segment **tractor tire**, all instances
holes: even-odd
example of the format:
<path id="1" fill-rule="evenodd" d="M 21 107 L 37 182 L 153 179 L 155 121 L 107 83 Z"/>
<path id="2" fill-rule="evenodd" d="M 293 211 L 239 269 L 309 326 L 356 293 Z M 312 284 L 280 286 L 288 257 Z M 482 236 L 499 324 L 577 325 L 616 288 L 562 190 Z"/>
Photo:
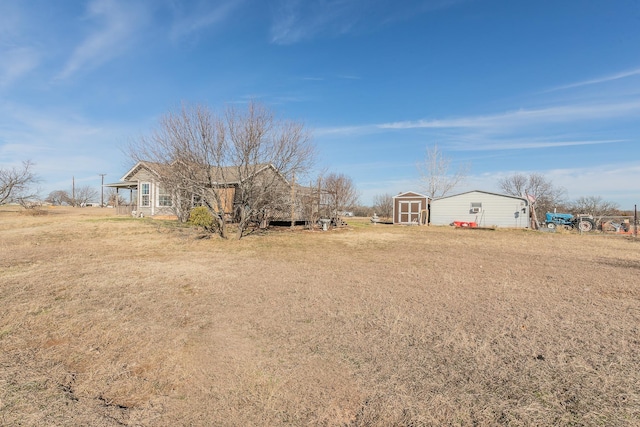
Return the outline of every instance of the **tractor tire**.
<path id="1" fill-rule="evenodd" d="M 550 223 L 552 222 L 548 223 L 546 224 L 548 225 L 546 225 L 548 229 L 554 229 L 556 228 L 556 224 L 554 223 Z"/>
<path id="2" fill-rule="evenodd" d="M 578 229 L 582 232 L 589 232 L 595 229 L 595 224 L 593 220 L 587 218 L 580 220 L 578 223 Z"/>

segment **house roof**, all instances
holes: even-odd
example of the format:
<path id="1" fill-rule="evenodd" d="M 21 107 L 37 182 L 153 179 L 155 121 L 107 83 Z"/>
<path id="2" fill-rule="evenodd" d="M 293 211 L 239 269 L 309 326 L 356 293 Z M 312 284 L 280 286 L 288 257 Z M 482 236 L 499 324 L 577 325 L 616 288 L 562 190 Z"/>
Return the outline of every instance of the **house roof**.
<path id="1" fill-rule="evenodd" d="M 138 183 L 134 181 L 123 181 L 123 182 L 104 184 L 104 187 L 116 188 L 121 189 L 137 189 L 138 185 Z"/>
<path id="2" fill-rule="evenodd" d="M 223 167 L 211 167 L 210 171 L 212 180 L 214 184 L 240 184 L 242 175 L 239 166 L 227 166 Z M 147 169 L 157 177 L 160 178 L 160 171 L 165 165 L 155 162 L 143 161 L 139 161 L 120 179 L 125 182 L 130 181 L 132 177 L 142 169 Z M 288 184 L 288 180 L 271 164 L 265 163 L 263 164 L 247 165 L 246 175 L 245 179 L 251 176 L 256 175 L 270 168 L 276 172 Z M 208 177 L 203 176 L 202 181 L 209 181 Z"/>
<path id="3" fill-rule="evenodd" d="M 121 179 L 121 181 L 129 181 L 140 169 L 145 168 L 154 174 L 154 175 L 159 176 L 159 175 L 156 171 L 161 164 L 153 162 L 145 161 L 138 161 Z"/>
<path id="4" fill-rule="evenodd" d="M 527 198 L 516 196 L 492 192 L 481 190 L 470 190 L 472 191 L 468 191 L 452 195 L 441 197 L 433 200 L 439 200 L 460 196 L 465 194 L 476 193 L 480 193 L 497 196 L 516 199 L 525 201 L 529 203 Z"/>
<path id="5" fill-rule="evenodd" d="M 218 184 L 237 184 L 244 180 L 248 179 L 250 177 L 258 174 L 268 169 L 271 169 L 280 175 L 285 182 L 287 182 L 286 178 L 280 174 L 280 173 L 272 164 L 255 164 L 255 165 L 246 165 L 247 170 L 245 170 L 243 174 L 241 170 L 242 167 L 235 166 L 217 167 L 212 167 L 211 170 L 212 180 Z"/>

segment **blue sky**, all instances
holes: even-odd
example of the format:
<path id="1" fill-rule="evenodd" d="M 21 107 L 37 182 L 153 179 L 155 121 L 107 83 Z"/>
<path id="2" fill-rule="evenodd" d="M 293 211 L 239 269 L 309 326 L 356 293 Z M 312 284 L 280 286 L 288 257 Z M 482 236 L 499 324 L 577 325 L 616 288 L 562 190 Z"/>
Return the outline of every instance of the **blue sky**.
<path id="1" fill-rule="evenodd" d="M 436 144 L 454 164 L 471 164 L 468 180 L 457 191 L 475 189 L 498 191 L 497 180 L 514 173 L 542 173 L 572 198 L 598 195 L 627 209 L 640 202 L 640 1 L 341 0 L 244 0 L 224 1 L 130 0 L 51 1 L 47 0 L 0 0 L 0 166 L 10 166 L 29 159 L 35 162 L 43 196 L 56 189 L 70 189 L 73 175 L 77 185 L 100 185 L 100 174 L 106 173 L 105 182 L 117 182 L 132 164 L 122 150 L 130 141 L 153 130 L 159 116 L 183 101 L 205 103 L 216 109 L 254 99 L 269 105 L 281 116 L 303 121 L 312 132 L 319 154 L 316 169 L 349 174 L 361 192 L 361 202 L 370 204 L 375 194 L 422 190 L 416 164 L 424 159 L 426 147 Z"/>

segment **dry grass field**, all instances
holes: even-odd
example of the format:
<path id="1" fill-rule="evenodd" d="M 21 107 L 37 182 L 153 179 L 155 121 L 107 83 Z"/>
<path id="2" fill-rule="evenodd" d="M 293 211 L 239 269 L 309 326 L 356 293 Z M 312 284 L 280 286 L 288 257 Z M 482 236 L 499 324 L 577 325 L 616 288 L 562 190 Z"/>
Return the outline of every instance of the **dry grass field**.
<path id="1" fill-rule="evenodd" d="M 395 227 L 354 219 L 346 229 L 327 232 L 276 230 L 238 240 L 200 239 L 196 231 L 165 221 L 116 217 L 109 209 L 47 209 L 47 215 L 30 216 L 7 207 L 0 209 L 0 425 L 7 426 L 485 426 L 617 426 L 640 425 L 640 238 L 523 231 L 454 230 L 447 227 Z"/>

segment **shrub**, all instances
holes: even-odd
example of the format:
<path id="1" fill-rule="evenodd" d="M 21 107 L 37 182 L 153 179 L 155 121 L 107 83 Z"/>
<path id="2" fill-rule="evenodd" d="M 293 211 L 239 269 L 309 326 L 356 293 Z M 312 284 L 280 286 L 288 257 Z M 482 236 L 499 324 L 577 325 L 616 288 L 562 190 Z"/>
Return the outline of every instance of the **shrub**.
<path id="1" fill-rule="evenodd" d="M 193 208 L 190 212 L 189 218 L 188 222 L 194 226 L 201 227 L 208 231 L 214 231 L 214 220 L 213 216 L 206 207 L 202 206 Z"/>

